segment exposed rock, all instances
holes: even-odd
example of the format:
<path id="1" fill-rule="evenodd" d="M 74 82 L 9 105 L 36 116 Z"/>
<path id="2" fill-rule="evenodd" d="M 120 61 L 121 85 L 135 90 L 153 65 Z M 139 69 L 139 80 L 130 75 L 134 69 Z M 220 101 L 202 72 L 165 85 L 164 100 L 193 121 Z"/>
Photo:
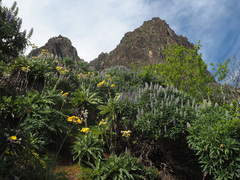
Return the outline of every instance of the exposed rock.
<path id="1" fill-rule="evenodd" d="M 90 66 L 94 67 L 97 70 L 102 70 L 109 67 L 119 65 L 123 65 L 129 68 L 131 67 L 131 63 L 133 62 L 135 66 L 139 67 L 145 65 L 162 62 L 164 58 L 163 51 L 166 47 L 172 45 L 176 43 L 185 47 L 189 49 L 193 49 L 194 45 L 188 41 L 186 37 L 176 35 L 174 32 L 165 21 L 158 18 L 154 18 L 149 21 L 145 21 L 142 26 L 136 29 L 132 32 L 127 32 L 122 39 L 120 43 L 114 50 L 109 53 L 101 53 L 97 58 L 90 62 Z"/>
<path id="2" fill-rule="evenodd" d="M 33 50 L 29 53 L 28 57 L 36 56 L 37 57 L 41 56 L 41 53 L 42 49 L 47 49 L 50 54 L 56 58 L 60 58 L 62 59 L 65 57 L 69 57 L 76 61 L 82 61 L 84 60 L 80 59 L 77 53 L 77 51 L 75 47 L 73 47 L 71 41 L 66 37 L 59 35 L 58 37 L 54 37 L 48 40 L 48 42 L 43 46 L 39 48 Z"/>

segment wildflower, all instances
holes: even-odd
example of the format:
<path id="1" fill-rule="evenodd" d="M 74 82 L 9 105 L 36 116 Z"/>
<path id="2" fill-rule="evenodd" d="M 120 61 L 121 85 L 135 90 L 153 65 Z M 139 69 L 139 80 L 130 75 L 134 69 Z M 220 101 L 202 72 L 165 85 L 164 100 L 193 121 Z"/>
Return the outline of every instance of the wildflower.
<path id="1" fill-rule="evenodd" d="M 129 137 L 131 132 L 132 131 L 128 130 L 126 131 L 121 131 L 122 135 L 122 137 Z"/>
<path id="2" fill-rule="evenodd" d="M 226 145 L 221 144 L 220 147 L 221 148 L 223 149 L 225 146 Z"/>
<path id="3" fill-rule="evenodd" d="M 107 123 L 108 122 L 106 122 L 103 120 L 99 122 L 99 126 L 104 125 Z"/>
<path id="4" fill-rule="evenodd" d="M 116 87 L 113 83 L 111 86 L 112 87 Z"/>
<path id="5" fill-rule="evenodd" d="M 63 94 L 62 93 L 63 97 L 65 97 L 70 93 L 66 92 Z"/>
<path id="6" fill-rule="evenodd" d="M 21 70 L 27 73 L 27 72 L 31 71 L 30 70 L 29 66 L 25 67 L 21 67 Z"/>
<path id="7" fill-rule="evenodd" d="M 64 67 L 58 66 L 56 68 L 58 71 L 62 71 L 60 70 Z"/>
<path id="8" fill-rule="evenodd" d="M 58 63 L 58 60 L 55 60 L 52 62 L 57 63 Z"/>
<path id="9" fill-rule="evenodd" d="M 15 136 L 11 136 L 11 138 L 13 141 L 17 140 L 17 137 Z"/>
<path id="10" fill-rule="evenodd" d="M 105 80 L 103 80 L 103 81 L 97 84 L 97 86 L 98 88 L 102 86 L 105 82 Z"/>
<path id="11" fill-rule="evenodd" d="M 69 117 L 69 115 L 67 121 L 70 122 L 81 124 L 82 122 L 78 117 L 74 116 Z"/>
<path id="12" fill-rule="evenodd" d="M 59 92 L 62 94 L 63 94 L 63 91 Z"/>
<path id="13" fill-rule="evenodd" d="M 107 75 L 105 76 L 110 78 L 112 76 L 109 75 Z"/>
<path id="14" fill-rule="evenodd" d="M 90 132 L 90 129 L 88 128 L 83 128 L 82 127 L 81 132 L 88 133 Z"/>
<path id="15" fill-rule="evenodd" d="M 2 53 L 2 50 L 0 50 L 0 53 Z"/>

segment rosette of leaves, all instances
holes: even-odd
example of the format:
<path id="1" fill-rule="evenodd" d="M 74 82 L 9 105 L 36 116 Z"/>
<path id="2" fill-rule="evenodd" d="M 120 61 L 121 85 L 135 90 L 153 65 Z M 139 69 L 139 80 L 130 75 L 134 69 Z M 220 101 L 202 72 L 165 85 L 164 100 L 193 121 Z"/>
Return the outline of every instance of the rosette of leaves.
<path id="1" fill-rule="evenodd" d="M 95 163 L 97 160 L 102 158 L 104 144 L 106 143 L 101 139 L 98 139 L 98 136 L 90 132 L 91 133 L 89 133 L 85 135 L 80 135 L 76 136 L 76 141 L 75 141 L 73 146 L 72 147 L 73 160 L 78 160 L 78 163 L 82 165 L 87 165 L 86 162 Z"/>
<path id="2" fill-rule="evenodd" d="M 240 179 L 239 169 L 240 171 L 240 134 L 239 136 L 240 129 L 240 125 L 239 114 L 237 118 L 229 114 L 228 112 L 221 107 L 209 105 L 204 107 L 199 110 L 199 116 L 196 121 L 192 123 L 189 132 L 188 141 L 190 148 L 194 150 L 199 158 L 199 162 L 204 172 L 205 176 L 212 175 L 216 179 Z"/>
<path id="3" fill-rule="evenodd" d="M 138 93 L 138 102 L 137 100 L 138 111 L 136 119 L 137 119 L 134 125 L 137 130 L 143 133 L 147 136 L 157 139 L 163 137 L 172 139 L 176 139 L 187 132 L 187 124 L 191 123 L 196 117 L 197 111 L 197 106 L 194 99 L 179 91 L 172 86 L 168 86 L 165 88 L 158 84 L 153 85 L 152 82 L 150 85 L 146 84 L 144 88 L 139 88 Z"/>
<path id="4" fill-rule="evenodd" d="M 100 161 L 99 159 L 95 165 L 91 164 L 92 171 L 91 172 L 89 176 L 91 176 L 88 178 L 95 179 L 108 179 L 121 180 L 126 179 L 130 180 L 139 179 L 146 179 L 144 175 L 145 175 L 146 170 L 144 166 L 138 162 L 138 159 L 131 156 L 127 154 L 123 153 L 118 158 L 117 155 L 113 155 L 111 154 L 109 158 L 104 161 Z"/>

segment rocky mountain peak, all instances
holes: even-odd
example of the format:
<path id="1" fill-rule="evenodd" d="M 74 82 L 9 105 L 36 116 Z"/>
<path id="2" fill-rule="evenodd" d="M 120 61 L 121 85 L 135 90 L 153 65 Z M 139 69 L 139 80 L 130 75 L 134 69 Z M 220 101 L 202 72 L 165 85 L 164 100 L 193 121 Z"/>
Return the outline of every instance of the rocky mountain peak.
<path id="1" fill-rule="evenodd" d="M 54 37 L 49 39 L 47 43 L 43 46 L 39 48 L 33 50 L 29 53 L 28 57 L 36 56 L 37 57 L 41 56 L 41 53 L 42 49 L 47 49 L 50 54 L 54 57 L 63 59 L 65 57 L 69 57 L 76 61 L 83 61 L 78 55 L 75 47 L 73 47 L 71 42 L 67 37 L 63 37 L 62 35 L 57 36 L 59 37 Z"/>
<path id="2" fill-rule="evenodd" d="M 108 68 L 112 66 L 121 65 L 125 66 L 129 68 L 131 67 L 131 63 L 138 67 L 145 65 L 163 62 L 164 58 L 163 52 L 166 47 L 172 45 L 176 43 L 185 47 L 189 49 L 193 49 L 194 45 L 188 41 L 186 37 L 176 35 L 175 33 L 169 26 L 165 21 L 157 17 L 155 17 L 148 21 L 145 21 L 142 26 L 136 29 L 132 32 L 127 32 L 122 39 L 115 49 L 109 53 L 101 53 L 97 58 L 90 62 L 90 65 L 97 70 L 102 70 Z"/>

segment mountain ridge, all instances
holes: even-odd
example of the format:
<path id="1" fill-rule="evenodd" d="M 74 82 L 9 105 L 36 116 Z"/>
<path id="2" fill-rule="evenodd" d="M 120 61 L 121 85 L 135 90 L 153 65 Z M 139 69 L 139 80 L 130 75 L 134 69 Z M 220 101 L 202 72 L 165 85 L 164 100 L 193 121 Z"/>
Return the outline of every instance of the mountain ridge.
<path id="1" fill-rule="evenodd" d="M 127 32 L 116 47 L 116 48 L 109 53 L 102 53 L 96 58 L 89 63 L 94 69 L 99 71 L 103 70 L 112 66 L 121 65 L 131 68 L 131 63 L 138 67 L 151 64 L 159 63 L 163 62 L 164 58 L 163 52 L 166 46 L 170 46 L 176 43 L 185 47 L 189 49 L 193 49 L 194 45 L 188 41 L 187 37 L 179 36 L 173 31 L 165 21 L 157 17 L 155 17 L 148 21 L 144 21 L 143 25 L 131 32 Z"/>

